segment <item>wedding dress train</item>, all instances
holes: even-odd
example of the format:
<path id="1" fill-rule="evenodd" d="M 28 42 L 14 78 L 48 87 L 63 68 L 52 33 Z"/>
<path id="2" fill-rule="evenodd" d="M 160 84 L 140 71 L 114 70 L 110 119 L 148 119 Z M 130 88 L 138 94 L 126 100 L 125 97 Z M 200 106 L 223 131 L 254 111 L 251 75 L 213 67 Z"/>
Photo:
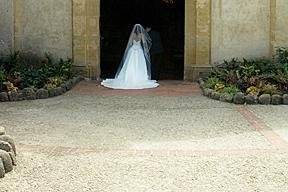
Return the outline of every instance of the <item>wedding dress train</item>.
<path id="1" fill-rule="evenodd" d="M 106 87 L 114 89 L 141 89 L 154 88 L 159 86 L 159 84 L 154 80 L 149 80 L 148 72 L 147 67 L 146 60 L 141 45 L 141 41 L 137 41 L 133 40 L 133 44 L 130 48 L 128 52 L 122 68 L 121 69 L 118 75 L 115 79 L 110 79 L 104 80 L 101 84 Z"/>

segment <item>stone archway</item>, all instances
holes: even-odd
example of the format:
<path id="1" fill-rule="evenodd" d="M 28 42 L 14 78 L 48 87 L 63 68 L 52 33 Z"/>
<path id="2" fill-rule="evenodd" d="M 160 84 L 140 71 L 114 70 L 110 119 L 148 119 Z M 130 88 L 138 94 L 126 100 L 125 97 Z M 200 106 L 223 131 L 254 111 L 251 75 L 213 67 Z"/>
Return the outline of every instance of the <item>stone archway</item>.
<path id="1" fill-rule="evenodd" d="M 73 0 L 73 55 L 76 66 L 84 70 L 88 77 L 93 78 L 100 78 L 100 0 Z M 204 71 L 210 67 L 211 24 L 211 0 L 185 0 L 185 50 L 184 73 L 184 80 L 194 80 L 198 77 L 200 73 Z"/>

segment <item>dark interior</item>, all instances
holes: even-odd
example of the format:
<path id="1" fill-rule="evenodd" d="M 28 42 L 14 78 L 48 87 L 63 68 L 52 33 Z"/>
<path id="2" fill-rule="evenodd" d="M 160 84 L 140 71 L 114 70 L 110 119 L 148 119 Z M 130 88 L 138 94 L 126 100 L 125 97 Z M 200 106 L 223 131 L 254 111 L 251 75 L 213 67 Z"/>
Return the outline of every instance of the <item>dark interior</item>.
<path id="1" fill-rule="evenodd" d="M 143 25 L 148 24 L 152 25 L 154 30 L 160 32 L 164 48 L 163 59 L 160 69 L 160 79 L 179 80 L 183 80 L 184 60 L 184 0 L 180 0 L 170 3 L 165 2 L 165 0 L 101 0 L 101 17 L 100 21 L 101 29 L 101 78 L 110 78 L 114 77 L 126 46 L 129 36 L 134 24 L 139 23 Z"/>

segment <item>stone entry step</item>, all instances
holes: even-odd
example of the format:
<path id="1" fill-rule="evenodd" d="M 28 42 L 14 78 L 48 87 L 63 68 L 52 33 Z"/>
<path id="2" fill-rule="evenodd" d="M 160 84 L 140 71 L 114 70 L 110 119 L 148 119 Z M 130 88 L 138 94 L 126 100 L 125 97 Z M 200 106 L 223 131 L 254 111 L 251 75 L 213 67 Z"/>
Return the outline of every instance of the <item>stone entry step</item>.
<path id="1" fill-rule="evenodd" d="M 160 81 L 160 86 L 157 88 L 152 89 L 134 90 L 115 90 L 106 88 L 100 85 L 100 82 L 94 81 L 84 81 L 74 88 L 72 92 L 79 94 L 87 95 L 112 96 L 149 96 L 153 95 L 158 96 L 191 96 L 200 95 L 201 91 L 198 84 L 193 82 L 183 81 Z"/>

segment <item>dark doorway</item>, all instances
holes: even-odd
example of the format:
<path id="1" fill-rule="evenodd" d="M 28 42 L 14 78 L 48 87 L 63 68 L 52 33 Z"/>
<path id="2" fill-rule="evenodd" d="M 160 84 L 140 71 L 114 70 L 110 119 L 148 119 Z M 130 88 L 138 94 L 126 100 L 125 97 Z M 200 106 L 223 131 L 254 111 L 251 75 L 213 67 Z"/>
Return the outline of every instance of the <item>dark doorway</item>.
<path id="1" fill-rule="evenodd" d="M 167 0 L 101 0 L 101 17 L 100 21 L 101 29 L 101 78 L 113 78 L 120 62 L 130 34 L 134 24 L 138 23 L 143 24 L 151 24 L 154 30 L 160 32 L 164 48 L 163 59 L 160 69 L 160 79 L 183 80 L 184 64 L 184 20 L 185 0 L 173 0 L 175 1 Z"/>

